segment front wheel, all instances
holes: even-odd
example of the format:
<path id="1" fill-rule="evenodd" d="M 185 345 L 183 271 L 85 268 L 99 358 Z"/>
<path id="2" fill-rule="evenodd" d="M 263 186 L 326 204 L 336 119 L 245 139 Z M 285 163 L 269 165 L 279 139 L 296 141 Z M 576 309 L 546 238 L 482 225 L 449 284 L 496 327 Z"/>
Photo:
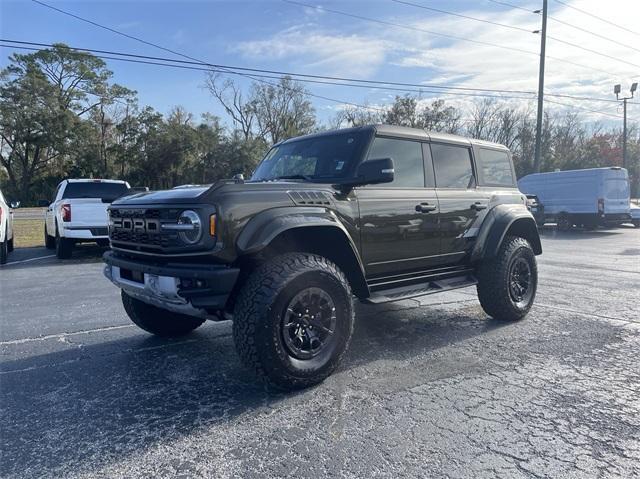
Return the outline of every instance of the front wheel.
<path id="1" fill-rule="evenodd" d="M 197 328 L 204 323 L 204 319 L 171 312 L 151 305 L 132 297 L 123 291 L 121 291 L 121 296 L 123 305 L 126 312 L 135 325 L 152 334 L 163 337 L 178 337 L 189 333 Z"/>
<path id="2" fill-rule="evenodd" d="M 51 250 L 55 249 L 56 246 L 55 237 L 52 236 L 48 234 L 45 224 L 44 233 L 44 241 L 46 249 L 50 249 Z"/>
<path id="3" fill-rule="evenodd" d="M 514 321 L 523 318 L 529 311 L 534 301 L 537 287 L 537 266 L 534 252 L 530 244 L 525 238 L 511 236 L 505 238 L 496 258 L 483 262 L 478 269 L 478 279 L 477 292 L 482 307 L 487 314 L 497 320 L 504 321 Z"/>
<path id="4" fill-rule="evenodd" d="M 233 336 L 237 351 L 242 361 L 268 383 L 280 389 L 300 389 L 321 382 L 335 370 L 349 345 L 354 327 L 354 313 L 350 286 L 345 276 L 335 264 L 321 256 L 305 253 L 288 253 L 274 258 L 258 267 L 251 275 L 239 294 L 234 311 Z"/>

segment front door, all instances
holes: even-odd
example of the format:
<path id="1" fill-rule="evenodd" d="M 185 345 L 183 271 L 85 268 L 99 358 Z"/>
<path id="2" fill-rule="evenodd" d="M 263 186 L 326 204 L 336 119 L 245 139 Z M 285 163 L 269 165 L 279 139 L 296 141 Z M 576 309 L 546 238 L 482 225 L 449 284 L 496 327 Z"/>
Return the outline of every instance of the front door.
<path id="1" fill-rule="evenodd" d="M 417 141 L 380 137 L 375 137 L 366 159 L 392 158 L 394 162 L 394 182 L 385 184 L 365 186 L 357 189 L 356 193 L 359 205 L 362 255 L 368 277 L 383 276 L 426 269 L 435 264 L 440 247 L 440 240 L 438 234 L 438 203 L 433 183 L 433 176 L 431 166 L 426 170 L 422 150 L 423 144 Z"/>

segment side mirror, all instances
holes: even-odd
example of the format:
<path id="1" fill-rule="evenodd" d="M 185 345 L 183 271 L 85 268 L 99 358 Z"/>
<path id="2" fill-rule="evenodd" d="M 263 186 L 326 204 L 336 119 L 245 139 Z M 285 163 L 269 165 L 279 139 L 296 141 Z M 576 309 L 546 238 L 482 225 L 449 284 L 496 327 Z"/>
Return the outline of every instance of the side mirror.
<path id="1" fill-rule="evenodd" d="M 377 184 L 384 183 L 391 183 L 394 179 L 394 164 L 392 158 L 385 158 L 381 159 L 374 159 L 365 161 L 359 165 L 353 183 L 355 185 Z"/>
<path id="2" fill-rule="evenodd" d="M 13 209 L 19 208 L 20 204 L 20 202 L 19 201 L 15 201 L 10 203 L 10 207 Z"/>
<path id="3" fill-rule="evenodd" d="M 38 202 L 38 206 L 41 207 L 48 207 L 50 203 L 49 202 L 48 200 L 39 200 Z"/>

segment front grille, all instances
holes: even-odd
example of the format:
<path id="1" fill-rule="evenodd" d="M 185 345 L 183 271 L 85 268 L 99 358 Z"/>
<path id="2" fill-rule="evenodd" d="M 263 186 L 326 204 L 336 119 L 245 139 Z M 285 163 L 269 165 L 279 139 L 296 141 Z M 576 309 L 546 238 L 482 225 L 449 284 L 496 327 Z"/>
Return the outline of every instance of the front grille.
<path id="1" fill-rule="evenodd" d="M 164 231 L 160 228 L 162 223 L 175 223 L 181 210 L 173 208 L 164 209 L 136 208 L 115 208 L 110 210 L 110 221 L 109 234 L 111 241 L 120 248 L 138 251 L 144 250 L 151 251 L 160 249 L 178 247 L 182 245 L 175 231 Z"/>

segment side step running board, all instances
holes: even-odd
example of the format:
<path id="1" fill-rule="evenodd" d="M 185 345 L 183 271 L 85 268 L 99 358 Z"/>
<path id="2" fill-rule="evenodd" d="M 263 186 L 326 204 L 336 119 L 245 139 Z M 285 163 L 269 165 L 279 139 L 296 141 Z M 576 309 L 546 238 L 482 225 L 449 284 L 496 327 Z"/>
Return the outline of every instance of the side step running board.
<path id="1" fill-rule="evenodd" d="M 370 297 L 364 300 L 365 303 L 377 304 L 407 299 L 460 288 L 476 285 L 478 280 L 472 275 L 468 275 L 430 281 L 422 283 L 374 292 Z"/>

